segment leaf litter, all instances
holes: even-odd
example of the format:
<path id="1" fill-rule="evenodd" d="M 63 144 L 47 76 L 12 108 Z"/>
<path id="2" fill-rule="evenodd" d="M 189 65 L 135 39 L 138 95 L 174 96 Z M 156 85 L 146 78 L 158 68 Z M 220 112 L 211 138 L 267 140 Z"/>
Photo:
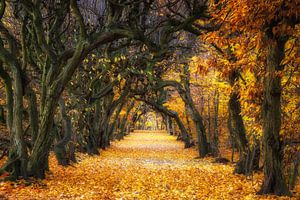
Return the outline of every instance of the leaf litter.
<path id="1" fill-rule="evenodd" d="M 184 199 L 188 200 L 195 199 L 242 199 L 246 200 L 259 199 L 299 199 L 299 194 L 291 198 L 287 197 L 267 196 L 258 196 L 254 194 L 258 191 L 262 181 L 262 173 L 255 174 L 251 177 L 233 174 L 233 164 L 226 164 L 228 165 L 213 163 L 213 158 L 196 159 L 197 155 L 197 151 L 192 148 L 184 150 L 182 142 L 176 141 L 176 137 L 168 135 L 163 132 L 147 132 L 135 132 L 125 138 L 124 140 L 112 143 L 109 149 L 101 151 L 101 156 L 90 156 L 83 154 L 77 154 L 80 161 L 76 164 L 66 167 L 59 166 L 54 156 L 50 155 L 50 170 L 45 180 L 38 180 L 34 183 L 28 186 L 21 182 L 16 183 L 8 182 L 4 182 L 0 183 L 0 199 L 24 199 L 28 200 L 41 199 L 48 199 L 52 200 L 57 199 L 117 199 L 121 200 L 129 199 L 159 199 L 168 200 Z"/>

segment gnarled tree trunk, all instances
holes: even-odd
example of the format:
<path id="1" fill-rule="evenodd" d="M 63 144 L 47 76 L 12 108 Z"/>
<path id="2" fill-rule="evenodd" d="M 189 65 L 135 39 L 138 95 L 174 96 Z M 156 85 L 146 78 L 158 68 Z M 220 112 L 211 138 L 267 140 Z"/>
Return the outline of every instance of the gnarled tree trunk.
<path id="1" fill-rule="evenodd" d="M 68 116 L 66 111 L 64 99 L 60 98 L 59 103 L 60 111 L 60 115 L 62 123 L 62 126 L 63 138 L 57 142 L 54 146 L 54 151 L 59 164 L 64 166 L 69 165 L 69 160 L 70 162 L 69 156 L 67 152 L 67 146 L 72 136 L 72 125 L 70 117 Z"/>
<path id="2" fill-rule="evenodd" d="M 195 124 L 196 128 L 198 142 L 198 146 L 199 156 L 202 157 L 206 156 L 209 152 L 209 146 L 208 144 L 202 117 L 196 107 L 191 95 L 190 88 L 190 74 L 188 65 L 185 65 L 184 70 L 184 77 L 182 78 L 183 86 L 184 84 L 184 89 L 179 86 L 181 85 L 177 84 L 177 88 L 179 93 L 186 105 L 189 109 L 191 116 Z"/>
<path id="3" fill-rule="evenodd" d="M 101 101 L 99 100 L 95 101 L 94 110 L 93 116 L 90 112 L 87 117 L 88 124 L 89 122 L 88 135 L 86 147 L 88 154 L 93 155 L 99 155 L 97 140 L 100 136 L 100 131 L 101 105 Z"/>
<path id="4" fill-rule="evenodd" d="M 286 195 L 290 195 L 287 185 L 284 179 L 283 171 L 282 167 L 283 151 L 283 145 L 279 135 L 281 126 L 281 77 L 277 74 L 282 70 L 280 64 L 283 58 L 284 54 L 284 42 L 268 37 L 266 41 L 267 45 L 266 52 L 267 50 L 267 60 L 265 66 L 266 74 L 264 80 L 264 97 L 262 110 L 263 116 L 263 144 L 264 166 L 264 178 L 263 183 L 260 190 L 257 194 L 267 194 Z"/>

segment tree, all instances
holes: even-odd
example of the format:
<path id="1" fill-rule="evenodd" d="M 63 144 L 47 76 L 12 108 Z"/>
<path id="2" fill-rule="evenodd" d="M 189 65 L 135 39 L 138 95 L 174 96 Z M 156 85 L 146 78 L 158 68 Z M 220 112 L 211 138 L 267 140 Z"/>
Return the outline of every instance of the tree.
<path id="1" fill-rule="evenodd" d="M 293 31 L 296 24 L 300 22 L 296 14 L 299 7 L 294 1 L 275 1 L 271 3 L 248 0 L 238 5 L 233 1 L 218 1 L 219 8 L 226 8 L 226 5 L 230 5 L 230 8 L 224 9 L 222 13 L 224 25 L 224 29 L 231 29 L 229 34 L 237 34 L 242 33 L 247 34 L 248 38 L 254 36 L 252 40 L 248 41 L 248 48 L 252 44 L 262 51 L 259 59 L 260 63 L 264 66 L 263 71 L 264 76 L 263 87 L 263 103 L 262 107 L 263 129 L 263 140 L 264 170 L 264 181 L 259 194 L 266 194 L 273 193 L 279 195 L 286 195 L 290 194 L 285 183 L 282 170 L 282 158 L 283 146 L 280 137 L 281 118 L 280 114 L 281 106 L 280 100 L 281 96 L 281 81 L 280 72 L 283 68 L 281 62 L 284 57 L 285 44 Z M 237 8 L 235 12 L 229 11 L 234 8 Z"/>

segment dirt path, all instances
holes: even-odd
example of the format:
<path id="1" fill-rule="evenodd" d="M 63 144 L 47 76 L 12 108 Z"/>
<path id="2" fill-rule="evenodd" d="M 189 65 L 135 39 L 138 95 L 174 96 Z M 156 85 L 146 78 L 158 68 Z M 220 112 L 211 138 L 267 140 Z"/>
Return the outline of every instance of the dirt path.
<path id="1" fill-rule="evenodd" d="M 48 174 L 47 179 L 42 182 L 38 182 L 28 187 L 24 187 L 23 184 L 0 183 L 0 198 L 17 199 L 165 199 L 250 199 L 270 199 L 273 197 L 261 197 L 255 196 L 255 191 L 259 189 L 260 180 L 260 175 L 253 176 L 253 180 L 247 180 L 245 177 L 232 174 L 233 169 L 231 165 L 224 165 L 212 163 L 210 158 L 202 159 L 195 159 L 197 155 L 196 151 L 192 149 L 184 149 L 182 143 L 177 141 L 175 137 L 169 136 L 164 132 L 135 132 L 121 141 L 113 143 L 111 148 L 101 152 L 101 156 L 94 156 L 78 155 L 81 161 L 76 165 L 65 168 L 58 166 L 53 156 L 50 160 L 52 174 Z"/>

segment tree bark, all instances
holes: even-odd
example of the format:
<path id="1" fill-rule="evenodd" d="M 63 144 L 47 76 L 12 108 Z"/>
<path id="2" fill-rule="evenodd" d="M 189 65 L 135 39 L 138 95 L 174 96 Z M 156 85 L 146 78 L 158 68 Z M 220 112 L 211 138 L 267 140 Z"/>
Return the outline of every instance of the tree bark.
<path id="1" fill-rule="evenodd" d="M 50 149 L 52 143 L 54 138 L 54 135 L 52 130 L 54 122 L 54 108 L 56 108 L 56 104 L 55 97 L 48 97 L 45 102 L 46 102 L 45 107 L 40 117 L 40 126 L 39 133 L 36 139 L 28 165 L 28 168 L 30 175 L 35 176 L 33 177 L 44 179 L 45 177 L 45 172 L 47 169 L 48 156 Z M 60 95 L 59 93 L 58 96 Z"/>
<path id="2" fill-rule="evenodd" d="M 87 117 L 88 125 L 88 136 L 86 144 L 87 153 L 91 155 L 98 155 L 100 154 L 98 149 L 97 140 L 100 136 L 100 132 L 101 112 L 101 102 L 100 100 L 96 100 L 94 107 L 94 112 L 92 115 L 90 110 Z"/>
<path id="3" fill-rule="evenodd" d="M 240 174 L 247 174 L 246 170 L 247 168 L 246 164 L 248 155 L 248 141 L 246 137 L 246 132 L 243 120 L 241 114 L 241 109 L 238 94 L 237 92 L 232 91 L 231 95 L 230 93 L 229 106 L 228 108 L 229 110 L 230 119 L 229 124 L 230 128 L 229 129 L 230 133 L 236 144 L 239 152 L 239 159 L 235 167 L 235 168 L 234 172 Z"/>
<path id="4" fill-rule="evenodd" d="M 12 84 L 12 80 L 8 73 L 3 69 L 2 63 L 0 63 L 1 64 L 0 69 L 0 76 L 1 78 L 4 82 L 5 87 L 6 101 L 6 108 L 7 112 L 6 121 L 7 127 L 9 132 L 11 132 L 11 130 L 13 119 L 13 93 Z"/>
<path id="5" fill-rule="evenodd" d="M 263 183 L 260 190 L 258 194 L 290 195 L 286 182 L 285 182 L 282 168 L 283 150 L 283 145 L 280 139 L 281 117 L 281 76 L 277 73 L 282 70 L 280 63 L 284 56 L 284 42 L 279 41 L 275 39 L 267 37 L 266 41 L 267 45 L 266 51 L 267 51 L 265 70 L 266 74 L 264 80 L 264 97 L 262 109 L 263 123 L 263 144 L 264 166 L 264 178 Z"/>
<path id="6" fill-rule="evenodd" d="M 190 122 L 188 108 L 186 104 L 185 107 L 185 115 L 187 123 L 187 129 L 190 134 L 192 130 L 191 129 L 191 123 Z"/>
<path id="7" fill-rule="evenodd" d="M 181 88 L 180 84 L 177 84 L 178 91 L 183 100 L 188 107 L 193 120 L 195 124 L 196 128 L 198 143 L 198 148 L 199 156 L 201 157 L 205 157 L 209 152 L 209 146 L 208 144 L 202 117 L 196 107 L 191 95 L 190 88 L 190 74 L 188 65 L 185 65 L 184 70 L 184 75 L 181 79 L 183 83 L 185 89 Z"/>
<path id="8" fill-rule="evenodd" d="M 21 74 L 20 68 L 19 69 L 15 69 L 13 70 L 13 74 L 14 104 L 13 116 L 12 133 L 12 145 L 10 150 L 9 151 L 9 160 L 16 160 L 13 165 L 13 172 L 12 174 L 17 178 L 21 176 L 26 180 L 28 176 L 27 171 L 27 159 L 28 157 L 26 147 L 23 136 L 22 120 L 23 108 L 23 90 Z"/>
<path id="9" fill-rule="evenodd" d="M 63 166 L 65 166 L 69 165 L 70 161 L 67 151 L 67 146 L 72 136 L 72 125 L 70 117 L 67 114 L 66 108 L 65 107 L 65 103 L 63 99 L 61 98 L 60 97 L 59 103 L 60 111 L 60 115 L 62 123 L 62 126 L 63 138 L 57 142 L 54 146 L 54 151 L 59 164 Z"/>
<path id="10" fill-rule="evenodd" d="M 26 88 L 26 95 L 28 99 L 29 120 L 30 124 L 31 132 L 31 142 L 32 146 L 33 146 L 36 140 L 37 135 L 38 133 L 39 127 L 38 108 L 37 102 L 36 95 L 30 86 L 28 85 Z"/>
<path id="11" fill-rule="evenodd" d="M 246 131 L 243 119 L 241 115 L 241 107 L 239 97 L 239 92 L 233 88 L 232 93 L 231 91 L 228 107 L 229 116 L 228 121 L 228 128 L 232 139 L 233 139 L 234 143 L 237 147 L 239 152 L 239 159 L 235 167 L 234 171 L 235 173 L 248 175 L 254 170 L 256 169 L 259 164 L 259 155 L 257 155 L 257 151 L 259 154 L 259 146 L 253 145 L 255 146 L 251 149 L 249 145 L 248 140 L 246 136 Z M 235 84 L 239 77 L 239 73 L 237 70 L 233 70 L 229 76 L 229 82 L 232 88 Z"/>

